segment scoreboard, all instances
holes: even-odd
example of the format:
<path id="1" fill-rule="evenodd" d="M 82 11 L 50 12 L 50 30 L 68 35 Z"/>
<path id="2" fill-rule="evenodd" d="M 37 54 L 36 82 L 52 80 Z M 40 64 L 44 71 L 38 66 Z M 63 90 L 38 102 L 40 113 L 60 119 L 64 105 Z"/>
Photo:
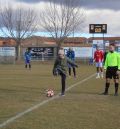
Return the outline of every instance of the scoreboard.
<path id="1" fill-rule="evenodd" d="M 107 24 L 90 24 L 89 27 L 89 33 L 107 33 Z"/>

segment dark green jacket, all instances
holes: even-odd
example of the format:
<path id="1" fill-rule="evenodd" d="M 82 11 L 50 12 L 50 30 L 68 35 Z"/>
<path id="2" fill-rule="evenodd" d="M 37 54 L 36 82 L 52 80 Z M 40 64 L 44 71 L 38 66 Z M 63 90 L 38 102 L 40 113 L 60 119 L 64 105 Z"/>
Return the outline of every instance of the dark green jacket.
<path id="1" fill-rule="evenodd" d="M 53 69 L 53 72 L 55 68 L 60 67 L 61 67 L 62 71 L 66 74 L 67 74 L 68 64 L 68 63 L 75 67 L 79 67 L 74 63 L 76 62 L 74 62 L 68 58 L 66 57 L 63 59 L 62 59 L 58 57 L 55 61 Z"/>

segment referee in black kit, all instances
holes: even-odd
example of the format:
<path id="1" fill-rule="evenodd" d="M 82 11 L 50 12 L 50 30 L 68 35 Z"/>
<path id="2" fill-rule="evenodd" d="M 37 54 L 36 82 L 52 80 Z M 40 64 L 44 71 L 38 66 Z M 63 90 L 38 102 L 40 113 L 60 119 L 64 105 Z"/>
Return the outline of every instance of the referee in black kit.
<path id="1" fill-rule="evenodd" d="M 113 77 L 114 80 L 115 92 L 114 96 L 118 96 L 119 79 L 120 65 L 120 55 L 119 53 L 115 51 L 115 44 L 113 43 L 112 42 L 109 46 L 109 52 L 107 54 L 104 66 L 104 68 L 106 72 L 106 78 L 105 91 L 101 94 L 106 95 L 108 95 L 108 90 L 110 85 L 110 81 Z"/>

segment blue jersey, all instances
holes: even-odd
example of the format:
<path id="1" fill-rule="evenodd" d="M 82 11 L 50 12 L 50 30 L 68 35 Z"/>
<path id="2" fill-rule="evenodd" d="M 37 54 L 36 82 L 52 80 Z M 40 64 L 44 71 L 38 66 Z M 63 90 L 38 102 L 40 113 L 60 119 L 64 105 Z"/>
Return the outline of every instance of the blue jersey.
<path id="1" fill-rule="evenodd" d="M 75 52 L 72 50 L 68 50 L 67 53 L 67 55 L 66 55 L 70 60 L 75 61 Z M 68 63 L 68 66 L 69 68 L 74 67 L 74 66 Z"/>
<path id="2" fill-rule="evenodd" d="M 30 61 L 31 59 L 31 53 L 29 52 L 25 52 L 24 57 L 26 61 Z"/>
<path id="3" fill-rule="evenodd" d="M 66 56 L 70 59 L 74 61 L 75 59 L 75 52 L 73 50 L 69 50 L 68 52 L 67 50 L 67 55 Z"/>

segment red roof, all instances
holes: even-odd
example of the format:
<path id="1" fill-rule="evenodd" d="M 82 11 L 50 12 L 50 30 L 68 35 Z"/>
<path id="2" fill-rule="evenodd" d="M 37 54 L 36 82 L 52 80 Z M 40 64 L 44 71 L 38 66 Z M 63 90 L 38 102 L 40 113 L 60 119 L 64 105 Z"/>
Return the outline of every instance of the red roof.
<path id="1" fill-rule="evenodd" d="M 27 38 L 23 40 L 21 44 L 22 44 L 23 47 L 34 46 L 38 47 L 41 46 L 56 46 L 56 44 L 55 40 L 51 37 L 45 37 L 37 36 L 33 36 L 28 38 Z M 92 41 L 93 39 L 93 37 L 88 38 L 88 39 L 84 37 L 69 37 L 65 39 L 63 46 L 79 46 L 84 45 Z M 16 44 L 15 40 L 11 38 L 6 38 L 0 37 L 0 46 L 15 46 Z M 118 41 L 120 41 L 120 37 L 104 37 L 104 40 L 107 40 L 111 42 Z M 94 40 L 103 40 L 103 38 L 101 37 L 94 37 Z"/>
<path id="2" fill-rule="evenodd" d="M 16 44 L 15 40 L 14 40 L 11 38 L 6 38 L 0 37 L 0 46 L 15 46 Z"/>

